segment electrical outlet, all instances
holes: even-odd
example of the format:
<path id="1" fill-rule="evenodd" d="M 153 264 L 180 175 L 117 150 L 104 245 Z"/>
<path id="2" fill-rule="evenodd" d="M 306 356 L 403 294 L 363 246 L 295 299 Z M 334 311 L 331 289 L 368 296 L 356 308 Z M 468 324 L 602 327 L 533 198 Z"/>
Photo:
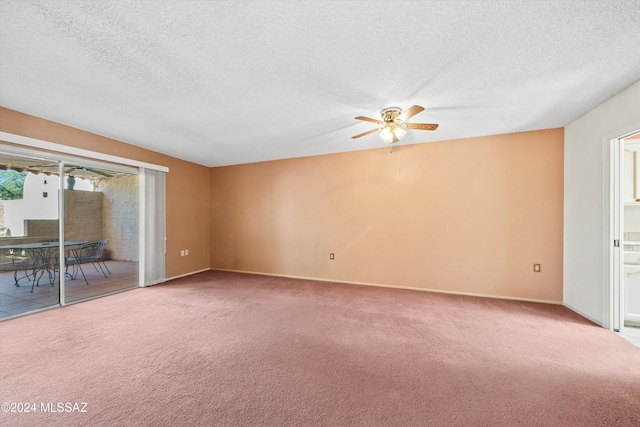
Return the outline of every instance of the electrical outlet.
<path id="1" fill-rule="evenodd" d="M 533 267 L 533 271 L 536 272 L 541 272 L 541 264 L 534 264 Z"/>
<path id="2" fill-rule="evenodd" d="M 185 249 L 184 253 L 185 251 L 185 256 L 188 256 L 189 255 L 189 251 L 190 250 L 186 249 Z"/>
<path id="3" fill-rule="evenodd" d="M 185 256 L 185 250 L 181 250 L 180 253 L 181 256 Z"/>
<path id="4" fill-rule="evenodd" d="M 330 253 L 330 260 L 334 260 L 334 253 Z"/>

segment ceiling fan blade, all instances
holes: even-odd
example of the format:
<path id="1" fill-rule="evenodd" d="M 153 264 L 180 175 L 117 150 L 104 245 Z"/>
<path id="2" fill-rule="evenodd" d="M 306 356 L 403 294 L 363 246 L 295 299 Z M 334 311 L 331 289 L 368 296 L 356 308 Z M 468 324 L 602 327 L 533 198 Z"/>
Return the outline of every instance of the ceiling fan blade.
<path id="1" fill-rule="evenodd" d="M 366 121 L 378 124 L 383 124 L 383 122 L 379 120 L 362 116 L 358 116 L 354 119 Z"/>
<path id="2" fill-rule="evenodd" d="M 405 121 L 411 117 L 423 111 L 424 111 L 424 107 L 418 105 L 414 105 L 399 115 L 397 120 L 400 121 Z"/>
<path id="3" fill-rule="evenodd" d="M 354 139 L 371 134 L 378 131 L 380 129 L 374 129 L 357 135 L 356 136 L 352 136 L 352 139 Z"/>
<path id="4" fill-rule="evenodd" d="M 438 124 L 413 123 L 404 123 L 406 124 L 402 124 L 402 127 L 409 129 L 426 130 L 434 130 L 438 128 Z"/>

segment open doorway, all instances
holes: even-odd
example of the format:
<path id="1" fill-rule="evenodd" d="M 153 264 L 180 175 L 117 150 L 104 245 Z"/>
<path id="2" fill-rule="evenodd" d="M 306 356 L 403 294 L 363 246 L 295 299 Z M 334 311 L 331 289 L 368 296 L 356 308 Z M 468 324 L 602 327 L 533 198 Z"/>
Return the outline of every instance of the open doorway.
<path id="1" fill-rule="evenodd" d="M 612 329 L 640 347 L 640 129 L 631 133 L 612 140 L 611 187 L 611 231 L 613 238 L 613 245 L 610 258 L 611 266 L 611 303 Z"/>
<path id="2" fill-rule="evenodd" d="M 622 173 L 623 189 L 623 222 L 622 226 L 623 238 L 623 251 L 622 258 L 623 264 L 621 305 L 622 317 L 621 322 L 622 326 L 621 335 L 640 346 L 640 132 L 637 132 L 623 139 L 623 169 Z"/>

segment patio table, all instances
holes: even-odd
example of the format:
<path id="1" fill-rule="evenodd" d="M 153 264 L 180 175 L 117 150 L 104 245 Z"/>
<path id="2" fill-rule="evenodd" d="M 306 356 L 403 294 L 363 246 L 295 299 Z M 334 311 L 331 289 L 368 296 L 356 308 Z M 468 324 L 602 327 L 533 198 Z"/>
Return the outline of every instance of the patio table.
<path id="1" fill-rule="evenodd" d="M 31 278 L 32 284 L 31 292 L 33 292 L 34 286 L 38 286 L 41 278 L 45 271 L 49 274 L 50 282 L 53 287 L 55 275 L 56 260 L 53 256 L 60 247 L 60 242 L 36 242 L 32 243 L 8 245 L 0 246 L 0 251 L 4 250 L 8 250 L 12 257 L 20 259 L 18 263 L 13 263 L 15 285 L 19 287 L 19 280 Z M 81 241 L 63 241 L 65 250 L 74 246 L 86 244 L 86 240 Z M 19 270 L 25 270 L 25 276 L 20 278 L 16 277 Z M 16 256 L 16 251 L 21 254 Z"/>

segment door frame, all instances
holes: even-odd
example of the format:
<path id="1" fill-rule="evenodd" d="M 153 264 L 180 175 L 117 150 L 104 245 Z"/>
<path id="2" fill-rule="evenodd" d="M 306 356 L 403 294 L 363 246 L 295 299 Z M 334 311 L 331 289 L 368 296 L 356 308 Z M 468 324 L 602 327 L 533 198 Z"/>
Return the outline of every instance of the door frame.
<path id="1" fill-rule="evenodd" d="M 604 278 L 606 286 L 604 287 L 603 326 L 610 330 L 622 333 L 624 328 L 624 267 L 623 260 L 624 204 L 623 200 L 624 188 L 624 138 L 634 134 L 640 132 L 640 123 L 636 123 L 617 131 L 603 138 L 603 153 L 604 167 L 603 180 L 604 210 L 603 214 L 605 219 L 604 223 L 603 244 L 609 249 L 605 251 L 604 268 Z M 619 246 L 614 245 L 616 240 Z"/>

